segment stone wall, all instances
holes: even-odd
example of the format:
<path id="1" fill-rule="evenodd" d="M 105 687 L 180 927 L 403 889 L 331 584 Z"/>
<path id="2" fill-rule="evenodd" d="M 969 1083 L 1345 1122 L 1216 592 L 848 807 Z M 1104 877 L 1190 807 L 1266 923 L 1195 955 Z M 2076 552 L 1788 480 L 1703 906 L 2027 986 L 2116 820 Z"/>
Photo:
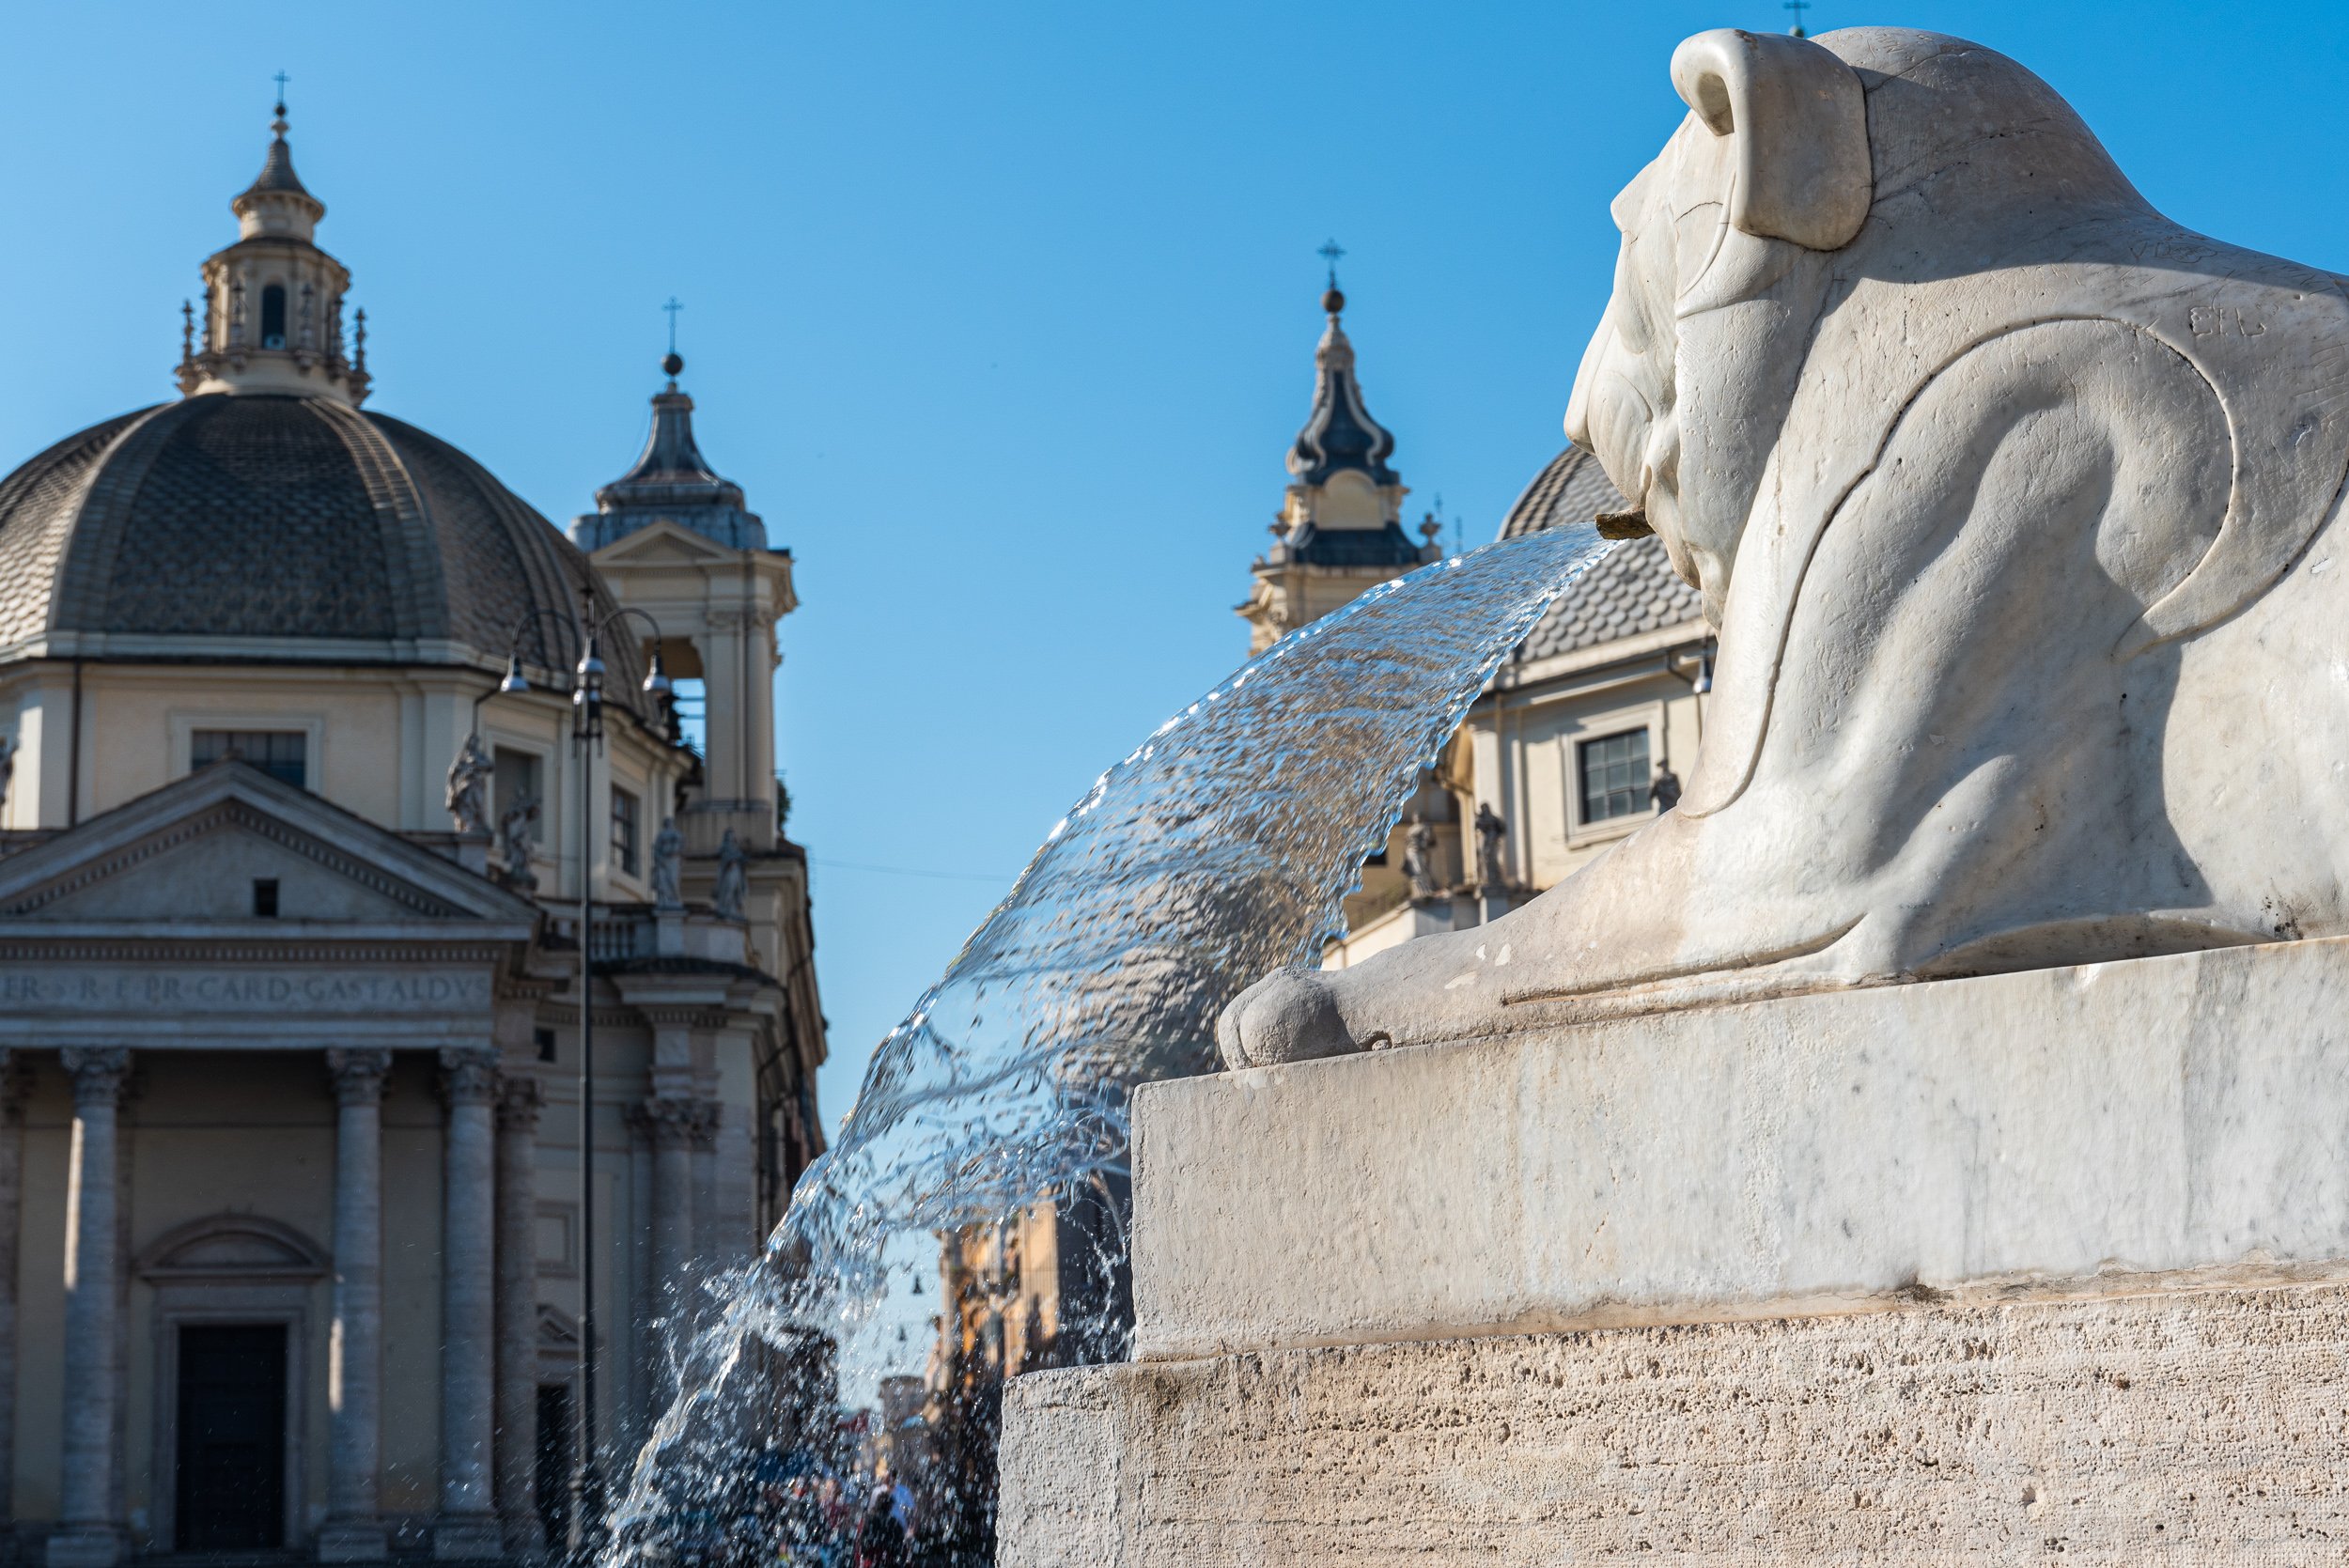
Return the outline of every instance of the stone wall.
<path id="1" fill-rule="evenodd" d="M 1001 1568 L 1238 1568 L 1242 1565 L 1529 1565 L 1594 1560 L 1785 1564 L 2053 1560 L 2115 1564 L 2337 1562 L 2349 1540 L 2349 1282 L 1994 1304 L 1926 1303 L 1860 1314 L 1283 1351 L 1034 1374 L 1015 1380 L 1006 1403 Z"/>

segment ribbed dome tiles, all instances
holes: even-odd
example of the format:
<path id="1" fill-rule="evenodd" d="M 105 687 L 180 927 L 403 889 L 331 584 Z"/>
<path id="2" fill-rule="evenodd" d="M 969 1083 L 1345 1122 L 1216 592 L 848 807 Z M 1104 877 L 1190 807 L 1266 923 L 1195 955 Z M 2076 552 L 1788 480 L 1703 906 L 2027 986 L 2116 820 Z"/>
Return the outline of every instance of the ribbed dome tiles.
<path id="1" fill-rule="evenodd" d="M 520 627 L 524 659 L 543 668 L 567 666 L 577 655 L 568 634 L 578 585 L 593 576 L 583 556 L 552 525 L 459 450 L 405 423 L 327 397 L 212 394 L 140 411 L 86 429 L 49 448 L 0 482 L 0 658 L 39 641 L 94 639 L 97 657 L 163 639 L 268 641 L 273 657 L 333 660 L 361 655 L 431 662 L 480 655 L 502 660 Z M 636 662 L 628 638 L 608 651 L 623 680 Z"/>

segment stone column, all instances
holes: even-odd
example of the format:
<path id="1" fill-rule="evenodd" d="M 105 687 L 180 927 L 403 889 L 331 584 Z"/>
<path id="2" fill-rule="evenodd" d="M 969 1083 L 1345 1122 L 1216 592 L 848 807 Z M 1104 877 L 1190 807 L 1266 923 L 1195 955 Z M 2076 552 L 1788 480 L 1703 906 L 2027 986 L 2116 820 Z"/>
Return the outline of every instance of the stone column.
<path id="1" fill-rule="evenodd" d="M 692 1101 L 657 1094 L 637 1104 L 630 1116 L 654 1148 L 651 1251 L 653 1267 L 649 1292 L 653 1315 L 663 1326 L 654 1338 L 652 1416 L 665 1409 L 677 1391 L 675 1359 L 686 1308 L 693 1230 L 692 1131 Z"/>
<path id="2" fill-rule="evenodd" d="M 384 1079 L 393 1061 L 389 1049 L 334 1049 L 325 1054 L 338 1107 L 334 1203 L 334 1277 L 328 1371 L 329 1435 L 328 1515 L 319 1532 L 316 1553 L 321 1561 L 381 1561 L 388 1556 L 387 1535 L 379 1514 L 382 1343 L 382 1203 L 381 1108 Z"/>
<path id="3" fill-rule="evenodd" d="M 494 1247 L 495 1202 L 493 1105 L 499 1057 L 491 1049 L 449 1048 L 441 1050 L 443 1093 L 447 1107 L 443 1178 L 442 1441 L 439 1512 L 433 1536 L 433 1555 L 442 1560 L 498 1558 L 503 1547 L 494 1509 L 492 1467 L 495 1384 Z"/>
<path id="4" fill-rule="evenodd" d="M 24 1079 L 20 1052 L 0 1049 L 0 1550 L 13 1544 L 13 1486 L 17 1374 L 17 1328 L 19 1254 L 22 1205 L 22 1142 Z"/>
<path id="5" fill-rule="evenodd" d="M 117 1333 L 120 1261 L 117 1243 L 117 1111 L 132 1053 L 123 1048 L 65 1048 L 60 1059 L 73 1080 L 74 1110 L 67 1201 L 60 1494 L 57 1524 L 46 1545 L 50 1568 L 110 1568 L 121 1559 L 125 1543 L 119 1523 L 112 1512 L 117 1385 L 120 1382 Z"/>
<path id="6" fill-rule="evenodd" d="M 508 1555 L 535 1560 L 545 1545 L 536 1494 L 537 1391 L 537 1132 L 542 1106 L 542 1089 L 537 1078 L 518 1073 L 504 1079 L 497 1107 L 497 1374 L 495 1454 L 495 1493 L 503 1540 Z"/>
<path id="7" fill-rule="evenodd" d="M 723 1263 L 735 1260 L 721 1257 L 721 1219 L 717 1198 L 717 1150 L 721 1121 L 721 1104 L 714 1099 L 703 1098 L 693 1101 L 687 1129 L 691 1152 L 692 1192 L 692 1232 L 687 1266 L 692 1280 L 700 1281 Z"/>

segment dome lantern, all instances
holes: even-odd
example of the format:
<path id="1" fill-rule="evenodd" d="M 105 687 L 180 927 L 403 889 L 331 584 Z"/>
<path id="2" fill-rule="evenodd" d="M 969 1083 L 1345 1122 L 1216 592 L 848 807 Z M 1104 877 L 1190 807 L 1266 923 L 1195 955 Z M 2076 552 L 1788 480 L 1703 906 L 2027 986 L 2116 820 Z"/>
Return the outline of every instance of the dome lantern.
<path id="1" fill-rule="evenodd" d="M 257 392 L 330 396 L 354 407 L 365 400 L 369 380 L 361 358 L 345 351 L 342 311 L 350 275 L 341 263 L 317 246 L 313 236 L 326 206 L 306 189 L 294 170 L 283 99 L 275 104 L 271 138 L 261 173 L 229 204 L 240 225 L 240 239 L 203 263 L 204 305 L 197 347 L 184 349 L 176 379 L 182 394 Z"/>

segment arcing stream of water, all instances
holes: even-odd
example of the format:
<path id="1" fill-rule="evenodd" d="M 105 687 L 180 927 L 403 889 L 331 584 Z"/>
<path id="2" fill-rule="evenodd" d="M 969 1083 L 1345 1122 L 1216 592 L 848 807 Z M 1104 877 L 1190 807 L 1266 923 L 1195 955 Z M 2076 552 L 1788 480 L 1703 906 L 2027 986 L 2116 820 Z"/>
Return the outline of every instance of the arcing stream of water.
<path id="1" fill-rule="evenodd" d="M 749 1454 L 791 1440 L 773 1430 L 777 1360 L 869 1330 L 887 1282 L 882 1254 L 890 1239 L 992 1222 L 1123 1166 L 1128 1094 L 1139 1083 L 1213 1069 L 1213 1023 L 1227 1000 L 1273 967 L 1316 961 L 1367 855 L 1378 852 L 1430 757 L 1538 614 L 1610 548 L 1584 526 L 1490 545 L 1376 587 L 1344 609 L 1290 634 L 1167 722 L 1102 776 L 1054 829 L 1005 898 L 875 1054 L 837 1144 L 806 1172 L 762 1260 L 720 1282 L 671 1373 L 679 1392 L 640 1454 L 613 1519 L 612 1562 L 669 1560 L 739 1481 Z"/>

